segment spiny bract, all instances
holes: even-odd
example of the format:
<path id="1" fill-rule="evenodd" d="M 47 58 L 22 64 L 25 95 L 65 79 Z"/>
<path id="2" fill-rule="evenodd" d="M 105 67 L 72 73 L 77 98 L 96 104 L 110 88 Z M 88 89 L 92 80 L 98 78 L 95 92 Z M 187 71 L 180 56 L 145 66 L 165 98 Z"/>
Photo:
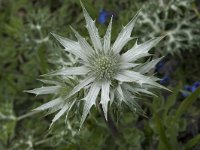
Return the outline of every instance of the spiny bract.
<path id="1" fill-rule="evenodd" d="M 148 90 L 151 88 L 160 88 L 167 89 L 156 82 L 159 79 L 153 76 L 147 76 L 147 74 L 162 58 L 155 59 L 142 64 L 137 62 L 138 59 L 149 56 L 149 50 L 157 44 L 164 36 L 158 37 L 138 45 L 136 41 L 135 45 L 124 53 L 122 53 L 122 50 L 127 43 L 132 39 L 131 34 L 139 13 L 139 11 L 133 18 L 121 31 L 113 44 L 111 46 L 111 37 L 112 17 L 111 19 L 105 35 L 102 40 L 99 35 L 98 30 L 95 25 L 95 23 L 89 15 L 82 3 L 81 3 L 86 21 L 86 27 L 89 33 L 90 39 L 91 37 L 92 46 L 74 29 L 72 29 L 78 41 L 74 41 L 57 35 L 52 33 L 55 38 L 62 44 L 66 51 L 74 55 L 77 59 L 76 67 L 64 67 L 63 69 L 47 74 L 47 75 L 52 77 L 54 76 L 59 77 L 67 81 L 69 79 L 77 78 L 79 83 L 69 92 L 62 92 L 66 85 L 61 82 L 50 80 L 42 80 L 42 82 L 52 85 L 27 91 L 36 95 L 49 94 L 55 94 L 55 99 L 35 109 L 35 110 L 39 111 L 48 109 L 52 112 L 59 111 L 53 119 L 52 124 L 66 112 L 68 113 L 72 107 L 76 104 L 78 105 L 80 99 L 85 100 L 82 117 L 80 125 L 82 125 L 88 114 L 92 106 L 96 103 L 100 103 L 102 107 L 106 120 L 107 118 L 107 114 L 108 104 L 125 102 L 129 106 L 138 112 L 142 110 L 141 109 L 136 101 L 139 94 L 155 95 Z M 81 94 L 76 94 L 81 92 L 82 90 L 82 97 L 80 97 Z"/>

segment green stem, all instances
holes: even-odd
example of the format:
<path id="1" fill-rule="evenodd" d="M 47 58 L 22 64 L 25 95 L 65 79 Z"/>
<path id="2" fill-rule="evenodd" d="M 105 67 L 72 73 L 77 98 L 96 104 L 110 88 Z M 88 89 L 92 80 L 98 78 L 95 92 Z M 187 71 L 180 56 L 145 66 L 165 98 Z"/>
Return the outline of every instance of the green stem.
<path id="1" fill-rule="evenodd" d="M 107 112 L 107 121 L 105 118 L 102 106 L 100 104 L 101 115 L 104 119 L 104 120 L 112 135 L 112 136 L 116 138 L 117 137 L 118 137 L 120 132 L 119 131 L 112 118 L 109 112 Z"/>

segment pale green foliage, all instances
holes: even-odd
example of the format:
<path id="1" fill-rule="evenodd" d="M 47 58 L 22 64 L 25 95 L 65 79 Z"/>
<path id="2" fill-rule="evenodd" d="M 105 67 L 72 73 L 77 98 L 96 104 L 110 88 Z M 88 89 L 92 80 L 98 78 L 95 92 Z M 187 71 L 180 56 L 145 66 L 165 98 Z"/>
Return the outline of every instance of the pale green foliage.
<path id="1" fill-rule="evenodd" d="M 35 109 L 37 111 L 49 109 L 51 112 L 59 111 L 54 118 L 51 125 L 57 120 L 67 111 L 67 116 L 72 107 L 79 104 L 80 100 L 84 100 L 83 112 L 80 125 L 82 125 L 84 122 L 93 105 L 97 104 L 101 104 L 106 119 L 107 121 L 107 114 L 109 106 L 113 103 L 116 104 L 123 102 L 136 112 L 143 113 L 137 101 L 141 94 L 150 95 L 150 96 L 155 95 L 149 91 L 152 88 L 158 88 L 167 89 L 156 82 L 158 79 L 152 75 L 148 75 L 151 69 L 159 62 L 161 58 L 150 61 L 141 64 L 137 61 L 150 55 L 149 50 L 156 45 L 159 41 L 166 36 L 157 37 L 140 44 L 136 42 L 134 46 L 123 53 L 121 53 L 127 43 L 133 39 L 131 36 L 132 31 L 138 17 L 139 11 L 133 18 L 121 31 L 112 46 L 111 43 L 111 33 L 112 17 L 102 42 L 97 27 L 96 29 L 95 23 L 89 15 L 81 2 L 86 23 L 86 27 L 89 33 L 91 40 L 92 46 L 88 43 L 86 39 L 81 36 L 76 30 L 71 27 L 78 41 L 74 41 L 60 36 L 53 33 L 52 34 L 60 43 L 64 47 L 66 51 L 72 54 L 77 58 L 77 62 L 73 65 L 57 70 L 43 76 L 60 78 L 63 80 L 76 80 L 80 83 L 75 86 L 71 85 L 72 84 L 65 85 L 59 82 L 52 82 L 53 86 L 48 86 L 28 91 L 29 93 L 33 93 L 37 95 L 48 94 L 53 94 L 57 98 Z M 80 96 L 81 91 L 85 91 Z M 71 92 L 68 92 L 70 88 Z"/>
<path id="2" fill-rule="evenodd" d="M 181 50 L 190 50 L 195 47 L 200 46 L 199 44 L 200 38 L 200 20 L 198 16 L 196 15 L 194 10 L 195 8 L 193 4 L 194 0 L 153 0 L 143 5 L 143 8 L 139 16 L 138 23 L 138 27 L 140 27 L 138 31 L 141 34 L 148 35 L 146 36 L 141 38 L 142 41 L 147 41 L 145 40 L 162 34 L 167 33 L 167 37 L 164 41 L 162 47 L 160 47 L 156 48 L 157 52 L 167 54 L 165 53 L 176 54 L 174 53 L 181 55 Z"/>

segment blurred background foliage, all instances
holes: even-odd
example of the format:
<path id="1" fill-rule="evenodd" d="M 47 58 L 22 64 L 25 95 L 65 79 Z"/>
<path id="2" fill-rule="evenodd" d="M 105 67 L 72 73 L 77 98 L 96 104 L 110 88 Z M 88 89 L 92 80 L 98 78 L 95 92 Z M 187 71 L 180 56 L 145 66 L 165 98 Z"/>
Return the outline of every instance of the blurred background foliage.
<path id="1" fill-rule="evenodd" d="M 31 110 L 49 100 L 50 96 L 37 97 L 24 93 L 23 90 L 32 89 L 43 85 L 36 79 L 40 79 L 40 75 L 48 72 L 58 66 L 60 61 L 65 61 L 67 66 L 69 58 L 73 62 L 72 57 L 62 51 L 62 49 L 49 33 L 52 32 L 74 39 L 71 31 L 69 25 L 80 31 L 83 36 L 89 37 L 84 27 L 85 23 L 79 1 L 63 0 L 0 0 L 0 94 L 0 150 L 87 150 L 99 149 L 104 150 L 183 150 L 200 150 L 200 103 L 199 99 L 200 89 L 200 10 L 200 0 L 195 0 L 102 0 L 92 0 L 82 1 L 93 18 L 96 18 L 96 23 L 99 28 L 100 34 L 103 35 L 106 29 L 109 19 L 113 14 L 114 18 L 112 36 L 113 41 L 121 28 L 141 8 L 141 13 L 134 32 L 139 42 L 147 40 L 153 37 L 168 33 L 168 37 L 163 41 L 151 52 L 155 53 L 155 57 L 162 55 L 166 56 L 156 67 L 155 72 L 161 79 L 160 83 L 171 89 L 172 93 L 164 92 L 159 93 L 157 97 L 141 101 L 143 108 L 146 113 L 148 118 L 136 115 L 124 106 L 121 108 L 110 108 L 110 116 L 114 119 L 115 127 L 111 121 L 106 123 L 101 115 L 100 110 L 93 109 L 82 129 L 78 131 L 81 112 L 81 110 L 77 110 L 67 121 L 63 118 L 56 122 L 54 126 L 49 130 L 49 126 L 51 122 L 52 116 L 46 116 L 42 113 L 34 114 Z"/>

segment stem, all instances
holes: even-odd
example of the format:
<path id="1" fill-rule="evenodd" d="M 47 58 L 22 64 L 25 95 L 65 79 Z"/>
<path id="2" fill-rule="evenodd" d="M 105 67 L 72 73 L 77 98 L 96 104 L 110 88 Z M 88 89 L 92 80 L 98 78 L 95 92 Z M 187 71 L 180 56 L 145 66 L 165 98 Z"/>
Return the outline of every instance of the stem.
<path id="1" fill-rule="evenodd" d="M 53 137 L 49 137 L 51 138 L 48 138 L 35 142 L 34 146 L 37 146 L 47 142 L 49 142 L 49 140 L 53 139 Z"/>
<path id="2" fill-rule="evenodd" d="M 26 118 L 36 114 L 40 112 L 41 111 L 32 111 L 34 112 L 30 112 L 26 114 L 22 115 L 18 117 L 17 116 L 17 121 L 19 121 Z"/>
<path id="3" fill-rule="evenodd" d="M 118 137 L 120 132 L 119 131 L 112 118 L 109 112 L 107 112 L 107 121 L 105 118 L 102 106 L 100 104 L 101 115 L 104 119 L 104 120 L 112 135 L 112 136 L 116 138 L 117 137 Z"/>

